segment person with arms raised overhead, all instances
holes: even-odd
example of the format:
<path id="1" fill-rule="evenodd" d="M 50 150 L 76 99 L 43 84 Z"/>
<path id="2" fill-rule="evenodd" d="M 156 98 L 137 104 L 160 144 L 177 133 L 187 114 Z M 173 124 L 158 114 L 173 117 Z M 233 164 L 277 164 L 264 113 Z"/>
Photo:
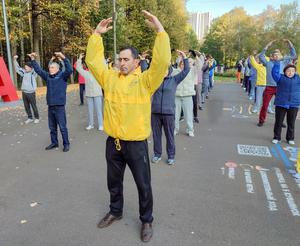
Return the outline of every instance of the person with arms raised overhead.
<path id="1" fill-rule="evenodd" d="M 111 29 L 112 18 L 105 19 L 100 22 L 89 40 L 87 49 L 86 62 L 91 72 L 104 90 L 104 130 L 108 135 L 106 143 L 107 177 L 108 189 L 110 193 L 110 210 L 103 219 L 99 222 L 98 227 L 103 228 L 122 218 L 123 210 L 123 180 L 126 164 L 128 165 L 132 173 L 138 189 L 140 219 L 142 223 L 141 232 L 141 239 L 144 243 L 150 241 L 153 233 L 152 224 L 153 218 L 152 214 L 153 208 L 153 201 L 151 183 L 151 178 L 147 139 L 150 135 L 151 129 L 151 97 L 161 84 L 171 62 L 171 53 L 169 37 L 157 17 L 146 11 L 143 11 L 147 19 L 146 22 L 155 29 L 157 33 L 153 51 L 152 61 L 149 69 L 142 73 L 139 67 L 138 50 L 131 46 L 127 46 L 121 49 L 119 55 L 119 71 L 113 70 L 109 70 L 103 62 L 104 58 L 104 51 L 102 35 Z"/>

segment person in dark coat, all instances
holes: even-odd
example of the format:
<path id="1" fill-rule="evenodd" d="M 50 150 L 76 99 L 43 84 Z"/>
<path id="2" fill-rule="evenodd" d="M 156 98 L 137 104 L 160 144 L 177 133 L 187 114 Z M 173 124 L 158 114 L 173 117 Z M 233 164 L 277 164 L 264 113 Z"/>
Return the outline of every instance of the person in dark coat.
<path id="1" fill-rule="evenodd" d="M 56 52 L 55 56 L 63 60 L 65 66 L 65 70 L 63 71 L 60 70 L 60 65 L 54 61 L 49 64 L 49 72 L 44 71 L 36 61 L 36 53 L 32 53 L 28 55 L 31 59 L 32 66 L 38 75 L 46 82 L 47 90 L 46 98 L 48 107 L 48 123 L 50 131 L 51 140 L 51 144 L 44 149 L 49 150 L 58 147 L 57 130 L 57 126 L 59 126 L 61 133 L 64 147 L 63 150 L 65 152 L 69 151 L 70 145 L 68 133 L 65 108 L 66 100 L 66 96 L 67 82 L 69 78 L 72 73 L 72 67 L 69 60 L 60 52 Z"/>
<path id="2" fill-rule="evenodd" d="M 189 72 L 190 70 L 189 61 L 186 56 L 184 52 L 177 50 L 183 60 L 184 66 L 183 70 L 179 73 L 174 76 L 171 76 L 173 70 L 171 65 L 169 68 L 169 70 L 162 84 L 157 90 L 153 96 L 152 100 L 151 117 L 151 123 L 153 136 L 154 146 L 154 156 L 151 162 L 156 163 L 161 160 L 162 148 L 162 144 L 161 140 L 162 134 L 162 128 L 164 128 L 166 138 L 167 146 L 167 156 L 168 154 L 167 164 L 171 165 L 175 164 L 175 140 L 174 136 L 175 124 L 175 97 L 176 89 L 179 83 L 182 82 Z"/>

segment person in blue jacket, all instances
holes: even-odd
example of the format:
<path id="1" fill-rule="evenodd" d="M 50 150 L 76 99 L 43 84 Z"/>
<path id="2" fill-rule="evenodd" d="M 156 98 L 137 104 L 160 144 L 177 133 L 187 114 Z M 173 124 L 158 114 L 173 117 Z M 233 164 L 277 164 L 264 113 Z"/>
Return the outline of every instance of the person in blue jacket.
<path id="1" fill-rule="evenodd" d="M 275 62 L 272 70 L 272 74 L 273 78 L 277 83 L 277 90 L 274 104 L 276 105 L 275 113 L 274 137 L 272 143 L 277 144 L 281 139 L 281 135 L 282 125 L 285 115 L 287 115 L 287 128 L 286 139 L 289 145 L 295 145 L 294 139 L 295 129 L 295 123 L 300 103 L 300 78 L 296 71 L 296 66 L 291 64 L 287 65 L 283 70 L 284 74 L 280 74 L 280 61 Z"/>
<path id="2" fill-rule="evenodd" d="M 151 123 L 153 136 L 154 146 L 154 156 L 152 159 L 152 163 L 157 163 L 161 160 L 162 148 L 162 143 L 161 139 L 162 135 L 162 128 L 164 128 L 166 138 L 167 146 L 167 156 L 168 154 L 167 164 L 171 165 L 175 164 L 175 139 L 174 135 L 175 125 L 175 97 L 176 89 L 179 83 L 183 81 L 190 71 L 189 61 L 184 52 L 179 50 L 177 51 L 183 60 L 184 66 L 183 70 L 174 76 L 171 75 L 173 71 L 172 66 L 170 66 L 165 78 L 161 85 L 154 94 L 152 99 L 151 118 Z M 145 66 L 141 63 L 142 71 Z"/>
<path id="3" fill-rule="evenodd" d="M 38 75 L 46 82 L 47 90 L 46 98 L 48 107 L 48 123 L 50 131 L 51 140 L 51 144 L 44 149 L 49 150 L 58 147 L 57 130 L 57 125 L 59 126 L 61 133 L 64 147 L 63 150 L 65 152 L 69 151 L 70 143 L 68 137 L 68 132 L 67 125 L 65 108 L 66 100 L 66 95 L 67 83 L 69 76 L 73 73 L 72 67 L 69 60 L 60 52 L 56 52 L 55 56 L 63 60 L 65 66 L 65 70 L 63 71 L 60 70 L 60 65 L 54 61 L 49 64 L 49 72 L 44 71 L 40 66 L 35 60 L 36 56 L 36 53 L 27 54 L 31 59 L 32 66 Z"/>

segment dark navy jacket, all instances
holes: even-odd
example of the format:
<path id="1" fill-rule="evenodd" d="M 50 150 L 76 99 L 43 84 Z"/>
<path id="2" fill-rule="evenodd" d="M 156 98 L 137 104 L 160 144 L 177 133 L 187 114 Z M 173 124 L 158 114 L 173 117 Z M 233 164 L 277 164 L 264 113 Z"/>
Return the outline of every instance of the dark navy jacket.
<path id="1" fill-rule="evenodd" d="M 280 62 L 275 62 L 272 71 L 272 75 L 274 79 L 277 83 L 277 90 L 274 105 L 279 106 L 287 108 L 295 107 L 299 107 L 300 103 L 300 78 L 298 74 L 295 74 L 292 78 L 288 78 L 287 76 L 280 74 Z"/>
<path id="2" fill-rule="evenodd" d="M 172 69 L 169 69 L 169 72 L 167 77 L 165 77 L 163 82 L 161 85 L 154 94 L 152 100 L 152 110 L 151 108 L 152 113 L 158 114 L 162 114 L 175 115 L 175 97 L 176 89 L 179 83 L 184 80 L 185 76 L 186 77 L 190 70 L 189 63 L 188 59 L 184 59 L 184 69 L 179 73 L 174 76 L 171 76 L 172 72 Z"/>
<path id="3" fill-rule="evenodd" d="M 57 73 L 53 75 L 51 75 L 47 72 L 42 69 L 41 68 L 39 64 L 34 60 L 31 63 L 33 67 L 36 72 L 42 79 L 46 81 L 47 89 L 47 93 L 46 97 L 47 103 L 48 106 L 52 106 L 65 105 L 66 103 L 66 96 L 67 82 L 69 77 L 72 73 L 72 67 L 69 60 L 66 57 L 63 61 L 65 66 L 65 71 L 60 71 Z"/>

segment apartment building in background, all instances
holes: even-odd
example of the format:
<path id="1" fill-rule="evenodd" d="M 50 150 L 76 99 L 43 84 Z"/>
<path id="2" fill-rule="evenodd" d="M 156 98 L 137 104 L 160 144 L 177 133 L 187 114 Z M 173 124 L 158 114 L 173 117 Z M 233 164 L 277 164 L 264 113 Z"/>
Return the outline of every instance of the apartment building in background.
<path id="1" fill-rule="evenodd" d="M 200 13 L 202 12 L 197 12 L 195 13 L 189 13 L 189 23 L 191 24 L 192 28 L 195 32 L 199 41 L 199 42 L 203 42 L 206 34 L 207 34 L 211 26 L 212 20 L 212 16 L 210 12 Z"/>

